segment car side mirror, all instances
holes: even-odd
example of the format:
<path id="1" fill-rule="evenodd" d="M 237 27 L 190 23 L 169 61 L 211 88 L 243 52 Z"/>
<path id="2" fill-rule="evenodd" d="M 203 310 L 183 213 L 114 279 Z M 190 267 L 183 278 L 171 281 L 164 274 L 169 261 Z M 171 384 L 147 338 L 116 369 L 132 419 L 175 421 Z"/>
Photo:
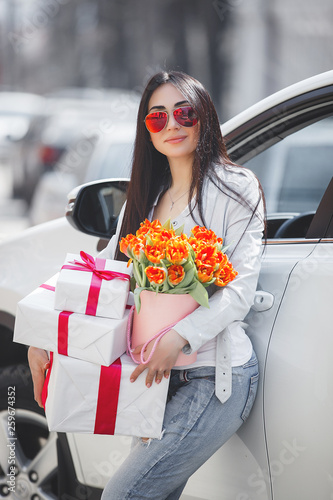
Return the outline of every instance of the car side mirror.
<path id="1" fill-rule="evenodd" d="M 118 217 L 121 209 L 126 199 L 126 194 L 128 181 L 124 179 L 119 180 L 99 181 L 83 185 L 72 192 L 68 195 L 69 201 L 66 210 L 66 215 L 67 219 L 72 226 L 84 233 L 106 239 L 110 239 L 115 233 Z"/>

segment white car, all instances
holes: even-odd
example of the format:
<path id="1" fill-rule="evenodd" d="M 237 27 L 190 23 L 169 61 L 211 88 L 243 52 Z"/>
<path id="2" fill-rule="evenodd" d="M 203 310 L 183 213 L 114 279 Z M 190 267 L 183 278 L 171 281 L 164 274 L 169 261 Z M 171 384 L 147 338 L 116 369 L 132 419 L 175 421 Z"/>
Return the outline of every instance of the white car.
<path id="1" fill-rule="evenodd" d="M 294 85 L 260 102 L 222 126 L 228 149 L 233 160 L 251 166 L 262 179 L 267 191 L 267 203 L 274 213 L 268 216 L 268 235 L 256 297 L 252 308 L 246 319 L 248 333 L 255 347 L 260 362 L 260 382 L 256 401 L 249 419 L 233 437 L 202 467 L 189 479 L 181 500 L 286 500 L 298 498 L 305 500 L 333 498 L 333 435 L 331 428 L 333 409 L 333 339 L 331 317 L 333 290 L 333 169 L 331 148 L 333 105 L 333 70 Z M 49 499 L 62 498 L 94 500 L 100 498 L 102 488 L 126 456 L 130 446 L 130 439 L 123 437 L 49 433 L 44 416 L 33 401 L 25 348 L 11 342 L 17 301 L 57 271 L 61 265 L 67 252 L 77 253 L 81 250 L 95 254 L 112 234 L 124 191 L 124 181 L 105 180 L 78 187 L 69 196 L 68 219 L 79 231 L 62 219 L 34 227 L 0 245 L 1 272 L 0 277 L 1 392 L 0 405 L 0 496 L 11 498 Z M 295 154 L 293 162 L 285 162 L 283 153 L 273 154 L 275 148 L 291 149 L 299 136 L 318 137 L 317 130 L 322 124 L 329 141 L 322 145 L 309 166 Z M 7 473 L 11 450 L 7 447 L 10 429 L 8 403 L 8 392 L 15 391 L 16 459 L 15 494 L 9 488 Z M 262 164 L 260 158 L 269 148 L 277 162 L 272 185 L 273 199 L 265 179 L 265 172 L 274 164 Z M 310 208 L 305 202 L 311 197 Z M 294 188 L 292 193 L 285 191 L 290 187 Z M 296 182 L 288 181 L 296 175 Z"/>

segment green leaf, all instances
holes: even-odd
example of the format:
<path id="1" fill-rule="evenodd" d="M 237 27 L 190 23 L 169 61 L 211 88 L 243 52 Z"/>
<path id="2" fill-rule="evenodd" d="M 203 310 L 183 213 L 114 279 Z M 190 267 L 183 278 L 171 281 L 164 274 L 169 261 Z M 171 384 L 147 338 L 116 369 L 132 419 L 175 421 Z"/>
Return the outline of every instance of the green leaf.
<path id="1" fill-rule="evenodd" d="M 184 231 L 184 223 L 183 225 L 176 229 L 175 232 L 176 236 L 180 236 Z"/>
<path id="2" fill-rule="evenodd" d="M 169 230 L 172 228 L 171 219 L 169 218 L 162 226 L 164 229 Z"/>
<path id="3" fill-rule="evenodd" d="M 187 266 L 184 266 L 184 269 L 186 273 L 184 278 L 182 282 L 177 285 L 181 288 L 185 288 L 189 286 L 192 282 L 194 277 L 195 272 L 193 264 L 186 272 L 185 267 Z"/>
<path id="4" fill-rule="evenodd" d="M 132 275 L 130 282 L 130 288 L 133 293 L 136 287 L 137 282 L 134 275 L 133 277 Z"/>
<path id="5" fill-rule="evenodd" d="M 141 275 L 140 271 L 139 264 L 136 260 L 133 260 L 133 274 L 137 284 L 140 286 L 141 286 Z"/>
<path id="6" fill-rule="evenodd" d="M 225 246 L 222 246 L 221 250 L 219 250 L 223 253 L 225 253 L 227 249 L 231 246 L 232 243 L 229 244 Z"/>
<path id="7" fill-rule="evenodd" d="M 169 290 L 168 293 L 173 294 L 184 294 L 189 293 L 196 287 L 196 283 L 192 283 L 191 285 L 184 288 L 181 288 L 178 286 L 174 288 Z"/>
<path id="8" fill-rule="evenodd" d="M 137 287 L 134 291 L 134 300 L 136 309 L 139 314 L 141 307 L 141 303 L 140 294 L 143 289 L 142 287 Z"/>
<path id="9" fill-rule="evenodd" d="M 208 294 L 206 290 L 200 282 L 197 282 L 195 287 L 190 291 L 190 295 L 201 305 L 209 309 Z"/>
<path id="10" fill-rule="evenodd" d="M 170 285 L 168 281 L 168 277 L 164 282 L 162 286 L 162 290 L 160 291 L 164 292 L 164 293 L 169 291 L 170 287 Z"/>

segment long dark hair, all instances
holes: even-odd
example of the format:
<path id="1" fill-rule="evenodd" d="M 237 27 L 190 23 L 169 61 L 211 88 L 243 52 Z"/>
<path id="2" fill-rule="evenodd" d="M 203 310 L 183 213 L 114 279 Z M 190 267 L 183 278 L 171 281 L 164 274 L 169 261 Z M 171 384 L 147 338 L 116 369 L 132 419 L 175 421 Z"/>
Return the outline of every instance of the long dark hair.
<path id="1" fill-rule="evenodd" d="M 222 184 L 220 179 L 216 172 L 216 167 L 232 168 L 236 166 L 229 158 L 221 132 L 218 116 L 210 96 L 208 92 L 198 80 L 182 72 L 174 71 L 167 72 L 161 71 L 154 75 L 149 81 L 143 93 L 138 111 L 136 135 L 134 148 L 132 172 L 127 194 L 127 201 L 120 234 L 120 238 L 129 233 L 135 233 L 141 223 L 148 215 L 158 195 L 164 193 L 171 185 L 171 173 L 166 156 L 157 151 L 151 142 L 149 133 L 145 126 L 144 119 L 147 114 L 149 101 L 154 91 L 162 84 L 170 83 L 174 85 L 194 108 L 198 115 L 200 126 L 199 138 L 194 157 L 191 183 L 188 197 L 191 214 L 196 206 L 201 220 L 195 223 L 206 225 L 203 210 L 203 191 L 204 181 L 208 178 L 222 191 L 250 208 L 253 217 L 263 196 L 260 184 L 261 195 L 255 206 L 251 206 L 242 196 L 231 187 Z M 126 257 L 117 249 L 117 258 L 122 260 Z M 194 193 L 196 193 L 195 201 L 191 203 Z"/>

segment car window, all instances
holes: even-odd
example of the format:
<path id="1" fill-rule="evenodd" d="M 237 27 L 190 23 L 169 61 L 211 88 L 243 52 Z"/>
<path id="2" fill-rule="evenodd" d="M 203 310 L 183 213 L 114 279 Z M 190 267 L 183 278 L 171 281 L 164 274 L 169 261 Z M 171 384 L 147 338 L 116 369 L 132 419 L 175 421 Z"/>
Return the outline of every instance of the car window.
<path id="1" fill-rule="evenodd" d="M 268 214 L 277 213 L 288 213 L 299 214 L 316 210 L 328 184 L 333 175 L 333 118 L 329 117 L 294 133 L 247 162 L 246 166 L 252 169 L 257 175 L 264 189 Z"/>

